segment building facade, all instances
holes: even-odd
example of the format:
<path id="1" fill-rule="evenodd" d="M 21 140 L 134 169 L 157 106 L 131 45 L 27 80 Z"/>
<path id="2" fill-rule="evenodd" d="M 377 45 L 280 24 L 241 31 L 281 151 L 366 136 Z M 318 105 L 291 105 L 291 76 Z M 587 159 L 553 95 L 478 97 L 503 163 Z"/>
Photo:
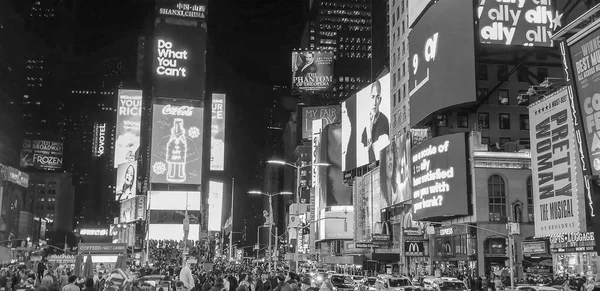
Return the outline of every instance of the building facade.
<path id="1" fill-rule="evenodd" d="M 30 174 L 30 186 L 28 190 L 31 194 L 35 203 L 35 207 L 32 211 L 36 217 L 44 218 L 48 221 L 47 228 L 49 231 L 62 232 L 73 232 L 75 220 L 74 215 L 74 188 L 72 178 L 72 174 L 68 173 L 49 173 L 35 172 Z"/>

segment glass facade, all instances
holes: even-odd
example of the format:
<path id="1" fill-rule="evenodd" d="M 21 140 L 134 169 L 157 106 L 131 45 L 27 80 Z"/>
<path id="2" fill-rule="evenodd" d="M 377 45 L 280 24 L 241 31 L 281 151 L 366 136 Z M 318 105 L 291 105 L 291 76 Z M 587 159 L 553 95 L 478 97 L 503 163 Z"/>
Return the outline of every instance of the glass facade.
<path id="1" fill-rule="evenodd" d="M 553 254 L 553 263 L 554 267 L 555 275 L 568 275 L 570 277 L 579 275 L 594 278 L 596 278 L 598 271 L 598 267 L 596 262 L 597 258 L 596 252 L 578 252 L 574 253 L 563 253 Z"/>

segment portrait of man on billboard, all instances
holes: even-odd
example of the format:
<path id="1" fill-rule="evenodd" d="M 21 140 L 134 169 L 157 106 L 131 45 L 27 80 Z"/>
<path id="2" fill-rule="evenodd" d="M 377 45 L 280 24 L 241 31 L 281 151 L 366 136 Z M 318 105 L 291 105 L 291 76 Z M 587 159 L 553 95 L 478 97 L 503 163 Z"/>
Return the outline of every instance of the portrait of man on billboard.
<path id="1" fill-rule="evenodd" d="M 379 109 L 382 100 L 381 91 L 381 84 L 379 79 L 372 84 L 371 91 L 371 96 L 372 106 L 369 115 L 369 122 L 363 130 L 361 137 L 361 142 L 363 146 L 368 152 L 368 162 L 371 163 L 376 161 L 380 152 L 389 144 L 389 120 Z"/>
<path id="2" fill-rule="evenodd" d="M 314 63 L 315 59 L 315 52 L 307 52 L 303 54 L 296 54 L 297 57 L 293 58 L 294 64 L 294 77 L 304 77 L 311 73 L 316 73 L 318 69 L 317 65 Z M 300 63 L 300 65 L 297 64 Z"/>

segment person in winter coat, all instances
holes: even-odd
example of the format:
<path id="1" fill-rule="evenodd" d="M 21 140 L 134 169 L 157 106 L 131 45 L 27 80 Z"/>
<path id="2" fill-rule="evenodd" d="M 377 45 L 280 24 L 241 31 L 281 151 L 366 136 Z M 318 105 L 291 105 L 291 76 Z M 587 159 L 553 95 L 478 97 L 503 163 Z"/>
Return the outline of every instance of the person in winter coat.
<path id="1" fill-rule="evenodd" d="M 215 284 L 213 286 L 209 291 L 223 291 L 225 289 L 224 282 L 222 278 L 218 278 L 215 280 Z"/>
<path id="2" fill-rule="evenodd" d="M 286 278 L 286 282 L 282 289 L 282 291 L 297 291 L 299 290 L 296 279 L 297 277 L 297 275 L 295 273 L 291 272 L 289 272 Z"/>

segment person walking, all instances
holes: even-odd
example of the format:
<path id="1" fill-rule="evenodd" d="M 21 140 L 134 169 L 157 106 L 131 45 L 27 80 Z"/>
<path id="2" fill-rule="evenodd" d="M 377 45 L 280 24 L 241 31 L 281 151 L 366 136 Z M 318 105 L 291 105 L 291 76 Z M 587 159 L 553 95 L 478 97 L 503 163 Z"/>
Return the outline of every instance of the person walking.
<path id="1" fill-rule="evenodd" d="M 80 288 L 76 285 L 77 277 L 78 276 L 72 275 L 68 277 L 68 284 L 64 286 L 61 290 L 64 291 L 80 291 Z"/>

